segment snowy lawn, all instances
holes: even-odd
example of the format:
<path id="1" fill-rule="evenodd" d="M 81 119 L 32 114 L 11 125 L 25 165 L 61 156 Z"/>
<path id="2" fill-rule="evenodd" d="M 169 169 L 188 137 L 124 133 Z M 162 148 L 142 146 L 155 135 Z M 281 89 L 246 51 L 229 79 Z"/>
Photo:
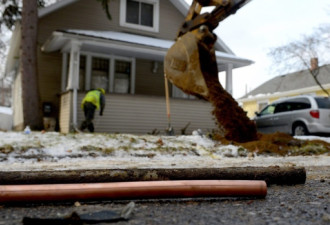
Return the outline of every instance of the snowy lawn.
<path id="1" fill-rule="evenodd" d="M 295 165 L 298 166 L 330 166 L 330 158 L 329 154 L 317 156 L 288 156 L 284 157 L 276 156 L 259 155 L 249 152 L 242 147 L 230 145 L 225 145 L 201 135 L 173 136 L 136 135 L 124 134 L 90 134 L 86 133 L 65 135 L 55 132 L 33 132 L 29 134 L 25 134 L 22 132 L 0 132 L 0 170 L 4 171 L 23 170 L 51 170 L 76 169 L 153 168 L 188 168 L 242 166 L 268 166 L 272 165 L 287 166 Z M 312 136 L 299 137 L 302 139 L 320 139 L 324 141 L 330 142 L 330 138 L 324 138 Z"/>

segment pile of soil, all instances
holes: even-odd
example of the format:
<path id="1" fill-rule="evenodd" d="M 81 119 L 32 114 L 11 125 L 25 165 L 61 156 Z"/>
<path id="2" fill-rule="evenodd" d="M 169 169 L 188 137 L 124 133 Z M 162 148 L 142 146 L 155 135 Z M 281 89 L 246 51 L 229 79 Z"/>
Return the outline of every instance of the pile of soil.
<path id="1" fill-rule="evenodd" d="M 227 91 L 222 87 L 217 76 L 218 72 L 216 63 L 215 54 L 211 54 L 207 46 L 199 43 L 199 51 L 201 62 L 201 67 L 206 84 L 209 90 L 209 95 L 207 99 L 213 106 L 212 114 L 215 116 L 219 131 L 215 138 L 225 144 L 233 144 L 239 146 L 241 146 L 249 151 L 257 154 L 286 155 L 309 155 L 330 154 L 330 144 L 326 142 L 318 140 L 310 141 L 296 139 L 289 135 L 282 133 L 264 134 L 258 133 L 254 122 L 248 118 L 246 114 L 243 110 Z"/>
<path id="2" fill-rule="evenodd" d="M 279 132 L 269 134 L 264 134 L 258 133 L 258 139 L 253 141 L 242 143 L 234 142 L 229 140 L 225 138 L 219 134 L 215 134 L 213 138 L 218 141 L 224 144 L 231 144 L 241 146 L 249 151 L 260 155 L 261 154 L 278 155 L 285 156 L 292 155 L 290 156 L 299 155 L 317 155 L 326 154 L 330 155 L 330 144 L 324 141 L 318 140 L 304 140 L 296 139 L 290 135 Z"/>

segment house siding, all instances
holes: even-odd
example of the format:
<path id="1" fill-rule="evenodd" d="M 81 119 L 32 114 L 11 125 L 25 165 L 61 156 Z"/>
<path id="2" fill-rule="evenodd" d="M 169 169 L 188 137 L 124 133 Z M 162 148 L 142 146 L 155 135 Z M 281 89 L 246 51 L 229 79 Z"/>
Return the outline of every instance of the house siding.
<path id="1" fill-rule="evenodd" d="M 106 106 L 102 117 L 97 113 L 100 111 L 96 111 L 95 115 L 94 124 L 96 132 L 104 132 L 111 133 L 122 132 L 136 134 L 144 134 L 151 133 L 155 128 L 163 134 L 168 125 L 166 110 L 165 97 L 161 97 L 137 95 L 133 96 L 114 94 L 106 94 Z M 181 134 L 180 130 L 186 126 L 190 121 L 190 125 L 187 129 L 187 134 L 197 129 L 201 129 L 206 132 L 216 128 L 216 125 L 211 116 L 212 107 L 210 103 L 200 100 L 200 101 L 177 99 L 171 99 L 171 124 L 177 134 Z M 84 120 L 84 114 L 80 107 L 80 103 L 85 93 L 78 93 L 78 125 Z"/>
<path id="2" fill-rule="evenodd" d="M 165 96 L 164 73 L 163 62 L 157 62 L 158 66 L 157 71 L 156 70 L 154 74 L 152 71 L 154 68 L 154 61 L 140 59 L 136 59 L 136 84 L 135 88 L 136 94 L 147 95 Z M 171 89 L 170 92 L 171 94 Z"/>
<path id="3" fill-rule="evenodd" d="M 42 104 L 44 102 L 51 102 L 54 106 L 58 106 L 60 98 L 59 100 L 61 90 L 61 74 L 62 66 L 61 57 L 59 53 L 48 53 L 46 54 L 39 51 L 38 54 L 39 55 L 38 60 L 39 90 Z M 54 107 L 51 116 L 54 116 L 58 114 L 58 107 Z"/>
<path id="4" fill-rule="evenodd" d="M 166 0 L 167 1 L 161 0 L 160 1 L 160 31 L 159 36 L 156 37 L 167 39 L 174 40 L 179 29 L 184 21 L 185 17 L 184 15 L 183 15 L 174 7 L 170 1 Z"/>
<path id="5" fill-rule="evenodd" d="M 316 91 L 316 95 L 321 96 L 327 96 L 327 94 L 322 90 L 318 90 L 320 91 Z M 330 93 L 330 89 L 326 89 L 327 92 Z"/>
<path id="6" fill-rule="evenodd" d="M 66 92 L 61 95 L 60 106 L 60 117 L 59 122 L 60 122 L 59 126 L 60 128 L 60 132 L 65 133 L 67 133 L 71 131 L 71 123 L 72 105 L 72 92 Z"/>
<path id="7" fill-rule="evenodd" d="M 247 112 L 247 116 L 250 118 L 253 118 L 255 114 L 253 113 L 258 111 L 258 105 L 256 101 L 252 101 L 254 102 L 244 102 L 242 106 L 243 109 L 245 109 L 243 110 Z"/>
<path id="8" fill-rule="evenodd" d="M 44 17 L 39 20 L 39 40 L 42 44 L 46 40 L 53 31 L 59 29 L 72 29 L 95 30 L 108 30 L 120 32 L 126 32 L 163 39 L 174 40 L 179 27 L 180 27 L 184 20 L 184 16 L 174 7 L 170 1 L 166 0 L 160 0 L 160 12 L 159 25 L 160 29 L 159 32 L 150 32 L 139 29 L 126 28 L 119 25 L 120 0 L 110 0 L 110 12 L 113 20 L 108 20 L 99 1 L 93 0 L 81 0 L 52 13 Z"/>
<path id="9" fill-rule="evenodd" d="M 13 93 L 13 108 L 15 109 L 13 113 L 13 126 L 14 130 L 23 130 L 24 128 L 23 114 L 22 95 L 21 77 L 21 73 L 19 73 L 16 78 L 14 82 Z"/>

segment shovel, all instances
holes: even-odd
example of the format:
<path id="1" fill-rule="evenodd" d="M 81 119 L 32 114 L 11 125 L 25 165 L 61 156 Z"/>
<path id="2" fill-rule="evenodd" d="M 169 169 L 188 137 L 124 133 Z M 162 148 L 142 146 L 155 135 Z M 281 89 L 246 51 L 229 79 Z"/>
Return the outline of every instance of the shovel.
<path id="1" fill-rule="evenodd" d="M 171 125 L 171 120 L 170 107 L 169 94 L 168 81 L 166 75 L 166 73 L 164 77 L 165 83 L 165 88 L 166 104 L 167 115 L 168 123 L 168 128 L 166 130 L 166 134 L 171 136 L 174 135 L 174 130 Z"/>

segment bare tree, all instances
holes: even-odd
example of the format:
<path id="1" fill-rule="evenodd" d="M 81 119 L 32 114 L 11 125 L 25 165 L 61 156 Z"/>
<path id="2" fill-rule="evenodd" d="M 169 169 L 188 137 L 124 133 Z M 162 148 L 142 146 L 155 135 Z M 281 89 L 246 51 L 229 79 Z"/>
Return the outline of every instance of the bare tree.
<path id="1" fill-rule="evenodd" d="M 285 45 L 271 49 L 268 54 L 272 58 L 273 62 L 273 67 L 275 67 L 278 72 L 291 72 L 299 70 L 308 70 L 315 81 L 325 93 L 329 96 L 328 91 L 324 89 L 324 88 L 318 79 L 319 69 L 319 64 L 325 64 L 330 62 L 330 24 L 326 24 L 317 28 L 313 34 L 309 35 L 305 35 L 299 40 L 293 41 Z M 310 66 L 314 63 L 314 67 Z"/>
<path id="2" fill-rule="evenodd" d="M 10 98 L 10 95 L 7 95 L 6 91 L 10 92 L 10 87 L 12 83 L 12 79 L 4 74 L 4 68 L 6 56 L 8 52 L 9 46 L 9 38 L 16 21 L 20 21 L 22 17 L 22 0 L 0 0 L 1 5 L 0 6 L 0 45 L 0 78 L 3 82 L 2 83 L 3 87 L 1 90 L 1 95 Z M 44 7 L 46 2 L 43 0 L 37 0 L 37 7 Z M 54 0 L 46 0 L 47 3 Z M 6 99 L 7 103 L 8 99 Z"/>
<path id="3" fill-rule="evenodd" d="M 0 74 L 1 77 L 4 67 L 2 62 L 4 62 L 5 56 L 9 47 L 9 40 L 8 40 L 17 20 L 18 21 L 21 20 L 22 8 L 22 0 L 0 0 Z M 43 7 L 47 6 L 46 5 L 54 3 L 57 0 L 36 0 L 37 2 L 38 8 Z"/>

